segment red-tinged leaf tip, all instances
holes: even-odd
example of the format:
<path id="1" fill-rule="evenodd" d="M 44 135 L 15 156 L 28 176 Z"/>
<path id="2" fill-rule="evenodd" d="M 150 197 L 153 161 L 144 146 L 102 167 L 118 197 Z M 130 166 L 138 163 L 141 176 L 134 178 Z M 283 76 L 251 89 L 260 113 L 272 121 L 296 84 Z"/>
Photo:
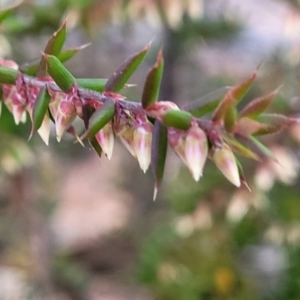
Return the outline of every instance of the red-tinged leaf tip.
<path id="1" fill-rule="evenodd" d="M 240 177 L 240 180 L 243 185 L 247 188 L 249 192 L 253 192 L 252 191 L 249 185 L 248 184 L 248 183 L 244 177 Z"/>
<path id="2" fill-rule="evenodd" d="M 270 105 L 282 86 L 281 86 L 272 92 L 268 94 L 255 99 L 250 102 L 239 114 L 239 118 L 245 117 L 246 116 L 250 118 L 254 118 L 266 110 L 269 105 Z"/>
<path id="3" fill-rule="evenodd" d="M 147 108 L 157 101 L 160 89 L 161 82 L 163 73 L 164 63 L 163 55 L 161 49 L 158 53 L 156 62 L 152 68 L 149 71 L 146 78 L 145 84 L 143 89 L 142 100 L 141 100 L 143 108 Z"/>
<path id="4" fill-rule="evenodd" d="M 117 92 L 123 88 L 128 80 L 143 60 L 151 44 L 150 42 L 149 44 L 140 51 L 130 57 L 122 64 L 119 67 L 108 80 L 105 85 L 105 91 L 108 91 Z"/>
<path id="5" fill-rule="evenodd" d="M 212 121 L 216 123 L 220 122 L 220 121 L 224 120 L 225 117 L 230 109 L 234 108 L 238 103 L 245 95 L 248 91 L 251 85 L 257 77 L 257 73 L 255 72 L 248 78 L 241 83 L 233 87 L 226 93 L 224 97 L 218 105 L 214 112 L 212 116 Z"/>

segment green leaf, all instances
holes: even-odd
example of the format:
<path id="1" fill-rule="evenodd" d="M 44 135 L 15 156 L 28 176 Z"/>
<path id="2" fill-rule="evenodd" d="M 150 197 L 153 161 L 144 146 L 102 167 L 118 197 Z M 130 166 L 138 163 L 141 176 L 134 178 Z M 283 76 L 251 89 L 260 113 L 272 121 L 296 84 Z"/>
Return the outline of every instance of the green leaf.
<path id="1" fill-rule="evenodd" d="M 11 68 L 1 67 L 0 65 L 0 83 L 7 84 L 15 84 L 19 73 L 18 70 L 16 70 Z"/>
<path id="2" fill-rule="evenodd" d="M 250 149 L 238 141 L 237 141 L 235 137 L 229 134 L 227 134 L 223 136 L 224 139 L 233 151 L 243 156 L 259 161 L 260 159 L 258 155 Z"/>
<path id="3" fill-rule="evenodd" d="M 161 124 L 157 119 L 154 124 L 151 152 L 151 164 L 152 168 L 155 178 L 155 185 L 153 199 L 155 200 L 157 193 L 158 188 L 159 188 L 163 178 L 165 164 L 167 152 L 168 143 L 167 136 L 167 128 Z"/>
<path id="4" fill-rule="evenodd" d="M 251 192 L 251 189 L 247 182 L 243 168 L 242 164 L 241 163 L 237 158 L 235 155 L 235 157 L 236 163 L 238 168 L 240 177 L 240 181 L 244 184 L 247 189 Z"/>
<path id="5" fill-rule="evenodd" d="M 257 74 L 255 71 L 248 79 L 247 79 L 241 83 L 233 87 L 228 91 L 215 110 L 212 116 L 212 121 L 215 122 L 219 122 L 224 119 L 231 108 L 235 107 L 238 103 L 245 95 L 256 78 Z"/>
<path id="6" fill-rule="evenodd" d="M 42 124 L 44 118 L 46 113 L 47 113 L 48 108 L 51 98 L 51 97 L 44 86 L 40 91 L 37 97 L 33 110 L 33 130 L 35 131 L 39 129 Z"/>
<path id="7" fill-rule="evenodd" d="M 178 110 L 169 110 L 163 117 L 163 124 L 168 127 L 172 127 L 183 130 L 187 130 L 190 126 L 192 118 L 192 116 L 189 112 Z"/>
<path id="8" fill-rule="evenodd" d="M 237 111 L 236 107 L 231 107 L 228 111 L 226 115 L 225 114 L 224 124 L 227 131 L 231 132 L 236 122 L 237 116 Z"/>
<path id="9" fill-rule="evenodd" d="M 290 127 L 291 126 L 296 124 L 299 123 L 299 119 L 285 116 L 286 115 L 276 114 L 262 114 L 256 119 L 260 122 L 260 128 L 254 132 L 253 131 L 253 135 L 257 135 L 256 136 L 269 134 L 278 133 L 283 130 Z"/>
<path id="10" fill-rule="evenodd" d="M 17 7 L 23 2 L 21 1 L 19 1 L 19 2 L 10 7 L 0 11 L 0 24 L 11 15 L 16 8 Z"/>
<path id="11" fill-rule="evenodd" d="M 279 88 L 274 91 L 270 93 L 269 94 L 255 99 L 248 104 L 239 114 L 239 118 L 246 117 L 253 118 L 253 119 L 266 110 L 267 108 L 271 103 L 277 94 L 279 89 Z"/>
<path id="12" fill-rule="evenodd" d="M 69 72 L 59 60 L 57 57 L 51 55 L 43 54 L 45 58 L 47 63 L 47 67 L 49 74 L 55 82 L 61 89 L 61 90 L 65 92 L 69 92 L 71 90 L 72 86 L 76 84 L 76 80 L 74 76 Z"/>
<path id="13" fill-rule="evenodd" d="M 237 134 L 235 134 L 234 137 L 239 141 L 245 145 L 246 147 L 252 151 L 257 154 L 257 155 L 261 161 L 265 160 L 267 158 L 271 158 L 276 160 L 275 157 L 271 151 L 256 138 L 252 136 L 248 136 L 248 137 Z"/>
<path id="14" fill-rule="evenodd" d="M 86 43 L 86 44 L 81 45 L 77 47 L 67 49 L 63 50 L 57 55 L 58 59 L 62 62 L 65 62 L 69 60 L 80 51 L 90 46 L 90 43 Z"/>
<path id="15" fill-rule="evenodd" d="M 102 149 L 98 142 L 97 141 L 95 137 L 89 137 L 88 139 L 90 144 L 95 151 L 101 159 L 102 152 Z"/>
<path id="16" fill-rule="evenodd" d="M 89 120 L 88 130 L 87 131 L 85 135 L 86 136 L 91 137 L 95 136 L 97 132 L 98 132 L 114 117 L 115 113 L 115 105 L 114 101 L 106 101 L 103 105 L 92 114 Z"/>
<path id="17" fill-rule="evenodd" d="M 250 136 L 249 139 L 261 150 L 264 155 L 276 161 L 277 160 L 272 151 L 269 149 L 264 145 L 256 138 L 252 136 Z"/>
<path id="18" fill-rule="evenodd" d="M 64 44 L 66 37 L 66 20 L 64 20 L 60 27 L 57 31 L 53 33 L 52 37 L 49 40 L 44 50 L 44 53 L 47 54 L 51 55 L 56 56 L 60 53 Z M 43 77 L 47 75 L 47 60 L 45 56 L 43 55 L 41 59 L 40 63 L 38 67 L 37 74 L 38 77 Z"/>
<path id="19" fill-rule="evenodd" d="M 183 106 L 183 109 L 192 113 L 192 115 L 199 118 L 215 110 L 224 96 L 228 91 L 232 87 L 227 86 L 218 89 L 207 94 L 201 97 L 195 101 L 191 103 L 189 103 Z"/>
<path id="20" fill-rule="evenodd" d="M 164 63 L 163 55 L 161 51 L 159 51 L 155 65 L 151 68 L 147 75 L 146 80 L 143 91 L 142 98 L 142 104 L 143 108 L 147 108 L 148 107 L 152 104 L 157 101 L 159 94 L 161 81 L 163 73 Z"/>
<path id="21" fill-rule="evenodd" d="M 147 52 L 150 47 L 150 42 L 144 49 L 137 53 L 132 56 L 123 63 L 114 73 L 108 80 L 105 86 L 105 91 L 109 91 L 116 92 L 120 91 L 131 76 L 138 67 L 143 60 Z"/>
<path id="22" fill-rule="evenodd" d="M 74 48 L 72 48 L 66 49 L 61 51 L 57 56 L 57 57 L 62 63 L 67 61 L 73 57 L 77 52 L 84 49 L 91 44 L 85 44 Z M 37 72 L 39 65 L 39 63 L 40 59 L 36 59 L 32 61 L 32 62 L 24 64 L 20 66 L 20 70 L 24 73 L 31 76 L 35 76 Z"/>
<path id="23" fill-rule="evenodd" d="M 102 92 L 104 91 L 104 87 L 107 81 L 107 79 L 105 78 L 77 78 L 76 80 L 79 87 L 88 89 L 100 92 Z"/>

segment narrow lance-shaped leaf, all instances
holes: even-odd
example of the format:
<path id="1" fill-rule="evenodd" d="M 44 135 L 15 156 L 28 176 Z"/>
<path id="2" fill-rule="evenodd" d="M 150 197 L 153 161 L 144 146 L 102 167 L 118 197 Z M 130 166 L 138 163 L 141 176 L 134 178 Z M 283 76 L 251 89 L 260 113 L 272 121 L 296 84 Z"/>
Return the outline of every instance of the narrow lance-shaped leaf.
<path id="1" fill-rule="evenodd" d="M 223 136 L 223 137 L 226 142 L 231 148 L 233 151 L 243 156 L 259 161 L 260 159 L 258 155 L 250 149 L 238 141 L 232 136 L 229 134 L 227 134 Z"/>
<path id="2" fill-rule="evenodd" d="M 237 115 L 237 111 L 236 107 L 230 107 L 226 114 L 224 119 L 224 123 L 225 127 L 228 132 L 231 132 L 234 127 L 234 126 L 236 123 Z"/>
<path id="3" fill-rule="evenodd" d="M 2 114 L 2 110 L 3 98 L 3 91 L 1 85 L 0 86 L 0 118 Z"/>
<path id="4" fill-rule="evenodd" d="M 50 55 L 57 56 L 61 51 L 65 41 L 66 37 L 66 20 L 64 20 L 60 27 L 57 31 L 53 33 L 52 37 L 49 40 L 43 52 Z M 47 60 L 45 56 L 42 56 L 37 72 L 37 76 L 39 77 L 43 77 L 47 75 Z"/>
<path id="5" fill-rule="evenodd" d="M 15 84 L 19 74 L 18 70 L 10 68 L 0 66 L 0 83 L 7 84 Z"/>
<path id="6" fill-rule="evenodd" d="M 191 112 L 192 115 L 199 118 L 215 110 L 218 105 L 224 96 L 228 91 L 228 90 L 232 88 L 230 86 L 226 86 L 213 91 L 212 91 L 196 100 L 183 106 L 183 109 L 187 111 Z"/>
<path id="7" fill-rule="evenodd" d="M 71 90 L 72 86 L 76 84 L 76 80 L 74 76 L 69 72 L 59 60 L 57 57 L 51 55 L 43 54 L 47 62 L 47 67 L 49 74 L 53 79 L 57 85 L 61 88 L 61 90 L 65 92 L 69 92 Z"/>
<path id="8" fill-rule="evenodd" d="M 146 81 L 144 87 L 142 97 L 142 104 L 143 108 L 146 108 L 152 104 L 157 101 L 159 94 L 161 81 L 163 73 L 164 61 L 162 51 L 159 51 L 158 55 L 157 56 L 157 60 L 155 64 L 151 69 L 147 75 Z"/>
<path id="9" fill-rule="evenodd" d="M 58 55 L 56 55 L 61 62 L 65 62 L 69 60 L 73 57 L 80 51 L 86 48 L 92 44 L 89 43 L 87 43 L 73 48 L 69 48 L 61 51 Z"/>
<path id="10" fill-rule="evenodd" d="M 47 90 L 44 86 L 40 91 L 37 97 L 34 108 L 33 109 L 32 121 L 33 123 L 33 130 L 35 131 L 39 129 L 47 112 L 51 97 L 47 91 Z"/>
<path id="11" fill-rule="evenodd" d="M 249 89 L 251 85 L 254 81 L 257 75 L 255 71 L 250 77 L 240 84 L 233 87 L 228 91 L 217 107 L 213 114 L 212 119 L 213 122 L 219 122 L 224 119 L 229 110 L 233 107 L 237 105 L 239 101 L 243 98 Z"/>
<path id="12" fill-rule="evenodd" d="M 94 112 L 90 118 L 89 123 L 88 129 L 84 136 L 92 137 L 96 135 L 97 132 L 101 129 L 114 117 L 115 113 L 115 105 L 114 101 L 106 101 L 101 107 Z"/>
<path id="13" fill-rule="evenodd" d="M 86 47 L 90 45 L 91 44 L 86 44 L 73 48 L 71 48 L 63 50 L 56 56 L 62 63 L 67 61 L 72 58 L 75 54 L 81 50 L 85 49 Z M 37 72 L 39 65 L 39 63 L 40 59 L 35 59 L 29 63 L 26 63 L 20 66 L 20 70 L 24 73 L 31 76 L 35 76 Z"/>
<path id="14" fill-rule="evenodd" d="M 88 129 L 89 123 L 90 118 L 95 111 L 96 110 L 89 105 L 85 105 L 82 107 L 83 113 L 83 119 L 86 130 Z M 94 136 L 92 137 L 88 137 L 88 139 L 89 143 L 98 155 L 100 158 L 102 154 L 102 149 L 101 147 Z M 80 142 L 83 137 L 79 138 Z"/>
<path id="15" fill-rule="evenodd" d="M 269 94 L 255 99 L 248 104 L 239 114 L 239 118 L 244 117 L 255 118 L 260 114 L 266 110 L 267 108 L 271 103 L 277 94 L 279 89 L 279 88 L 274 91 L 270 93 Z"/>
<path id="16" fill-rule="evenodd" d="M 249 138 L 263 153 L 268 157 L 276 161 L 277 160 L 272 151 L 270 150 L 264 145 L 256 138 L 252 136 L 249 137 Z"/>
<path id="17" fill-rule="evenodd" d="M 11 15 L 16 8 L 16 7 L 20 5 L 22 1 L 18 1 L 20 2 L 14 4 L 14 5 L 10 7 L 0 11 L 0 24 Z"/>
<path id="18" fill-rule="evenodd" d="M 80 87 L 96 91 L 101 92 L 105 91 L 104 90 L 104 87 L 107 81 L 107 79 L 105 78 L 77 78 L 76 81 L 79 87 Z"/>
<path id="19" fill-rule="evenodd" d="M 183 130 L 187 130 L 190 126 L 191 124 L 192 116 L 189 112 L 178 110 L 171 110 L 167 112 L 166 113 L 163 117 L 163 124 L 168 127 L 172 127 Z"/>
<path id="20" fill-rule="evenodd" d="M 167 130 L 157 119 L 154 124 L 151 152 L 151 164 L 152 168 L 155 178 L 155 185 L 154 189 L 153 200 L 155 200 L 157 195 L 158 188 L 159 188 L 163 178 L 167 151 L 168 144 L 167 139 Z"/>
<path id="21" fill-rule="evenodd" d="M 257 139 L 255 137 L 251 136 L 248 137 L 237 134 L 235 134 L 234 137 L 240 142 L 257 155 L 261 161 L 265 160 L 267 158 L 271 158 L 275 160 L 276 160 L 275 157 L 271 151 Z"/>
<path id="22" fill-rule="evenodd" d="M 247 181 L 245 175 L 242 165 L 239 160 L 235 157 L 236 162 L 238 169 L 241 183 L 243 183 L 246 188 L 251 192 L 251 190 L 250 186 L 249 186 Z"/>
<path id="23" fill-rule="evenodd" d="M 253 135 L 258 135 L 256 136 L 263 135 L 277 133 L 289 127 L 298 123 L 299 123 L 299 119 L 285 116 L 286 115 L 276 114 L 261 114 L 258 119 L 261 123 L 260 128 L 253 133 Z"/>
<path id="24" fill-rule="evenodd" d="M 138 67 L 144 58 L 150 46 L 150 42 L 143 50 L 135 54 L 125 61 L 114 73 L 108 80 L 105 86 L 105 91 L 109 91 L 116 92 L 120 91 L 131 76 Z"/>

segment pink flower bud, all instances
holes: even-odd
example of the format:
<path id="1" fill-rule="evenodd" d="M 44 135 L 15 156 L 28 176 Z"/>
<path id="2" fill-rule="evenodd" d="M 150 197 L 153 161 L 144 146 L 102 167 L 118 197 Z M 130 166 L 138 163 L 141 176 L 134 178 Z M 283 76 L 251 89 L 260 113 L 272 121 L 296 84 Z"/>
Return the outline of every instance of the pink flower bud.
<path id="1" fill-rule="evenodd" d="M 76 110 L 74 104 L 72 100 L 72 97 L 66 96 L 66 98 L 61 101 L 60 102 L 58 106 L 55 118 L 56 132 L 57 139 L 58 143 L 60 141 L 62 136 L 66 130 L 70 127 L 76 116 Z"/>
<path id="2" fill-rule="evenodd" d="M 58 106 L 61 100 L 65 98 L 66 96 L 66 94 L 62 92 L 52 91 L 54 90 L 48 89 L 48 92 L 51 97 L 51 99 L 49 105 L 49 109 L 52 116 L 55 119 L 57 112 Z"/>
<path id="3" fill-rule="evenodd" d="M 4 84 L 2 85 L 3 91 L 3 100 L 9 111 L 13 114 L 14 120 L 17 125 L 21 122 L 25 123 L 26 121 L 26 107 L 27 103 L 26 100 L 26 96 L 22 94 L 19 92 L 17 87 L 10 85 Z"/>
<path id="4" fill-rule="evenodd" d="M 187 164 L 185 154 L 185 146 L 186 132 L 184 131 L 173 128 L 168 128 L 168 140 L 170 145 L 173 150 L 185 164 Z"/>
<path id="5" fill-rule="evenodd" d="M 184 152 L 186 163 L 195 181 L 199 181 L 199 180 L 202 175 L 203 168 L 207 157 L 208 151 L 208 144 L 206 135 L 203 130 L 197 126 L 193 126 L 187 131 L 186 136 L 184 148 Z"/>
<path id="6" fill-rule="evenodd" d="M 212 155 L 213 160 L 218 168 L 228 180 L 236 186 L 239 187 L 241 185 L 239 172 L 235 158 L 233 153 L 231 149 L 228 145 L 224 144 L 222 148 L 216 147 L 218 148 L 213 149 L 213 157 Z"/>
<path id="7" fill-rule="evenodd" d="M 153 125 L 148 121 L 143 124 L 139 126 L 134 130 L 133 137 L 133 144 L 136 156 L 139 163 L 140 167 L 143 171 L 145 173 L 149 167 L 151 160 L 151 149 L 152 137 Z"/>
<path id="8" fill-rule="evenodd" d="M 102 149 L 104 153 L 107 157 L 110 160 L 112 156 L 114 145 L 114 135 L 111 122 L 110 122 L 104 126 L 95 136 L 95 137 Z"/>
<path id="9" fill-rule="evenodd" d="M 149 106 L 146 110 L 148 115 L 161 121 L 163 116 L 169 111 L 172 110 L 179 110 L 178 106 L 174 103 L 170 101 L 158 101 L 160 102 L 156 102 Z"/>
<path id="10" fill-rule="evenodd" d="M 18 70 L 18 68 L 19 68 L 17 63 L 11 60 L 5 60 L 2 58 L 0 58 L 0 66 L 1 66 L 9 68 L 16 70 Z"/>
<path id="11" fill-rule="evenodd" d="M 115 116 L 114 123 L 114 127 L 113 129 L 116 135 L 117 136 L 118 136 L 125 147 L 131 154 L 132 156 L 136 157 L 136 155 L 133 143 L 134 132 L 133 128 L 134 118 L 133 114 L 128 111 L 121 109 L 117 109 L 116 118 Z"/>

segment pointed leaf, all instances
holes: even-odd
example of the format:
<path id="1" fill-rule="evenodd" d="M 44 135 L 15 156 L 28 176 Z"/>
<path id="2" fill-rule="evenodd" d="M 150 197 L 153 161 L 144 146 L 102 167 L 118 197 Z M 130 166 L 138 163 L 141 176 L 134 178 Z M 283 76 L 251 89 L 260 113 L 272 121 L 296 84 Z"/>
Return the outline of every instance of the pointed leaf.
<path id="1" fill-rule="evenodd" d="M 193 116 L 197 117 L 201 117 L 207 114 L 212 112 L 218 105 L 224 96 L 228 91 L 232 87 L 227 86 L 218 89 L 207 94 L 201 97 L 195 101 L 191 103 L 189 103 L 183 106 L 183 109 L 192 113 Z"/>
<path id="2" fill-rule="evenodd" d="M 33 130 L 35 131 L 39 129 L 42 124 L 44 117 L 46 113 L 47 112 L 51 97 L 47 91 L 45 87 L 42 87 L 37 97 L 33 110 Z"/>
<path id="3" fill-rule="evenodd" d="M 66 49 L 61 51 L 57 56 L 57 57 L 62 63 L 67 61 L 73 57 L 77 52 L 84 49 L 91 44 L 83 44 L 85 45 L 78 46 L 78 47 Z M 28 63 L 26 63 L 20 66 L 20 70 L 24 73 L 31 76 L 35 76 L 37 72 L 39 65 L 39 63 L 40 59 L 34 59 L 32 62 Z"/>
<path id="4" fill-rule="evenodd" d="M 239 172 L 240 179 L 241 183 L 243 183 L 247 189 L 251 192 L 251 189 L 247 182 L 244 171 L 242 165 L 239 160 L 235 157 L 236 162 Z"/>
<path id="5" fill-rule="evenodd" d="M 76 79 L 78 86 L 84 88 L 100 92 L 102 92 L 104 91 L 104 87 L 107 81 L 107 79 L 105 78 L 79 78 L 77 79 Z"/>
<path id="6" fill-rule="evenodd" d="M 16 7 L 20 5 L 22 1 L 18 1 L 20 2 L 16 3 L 12 6 L 0 11 L 0 24 L 7 18 L 11 15 L 16 8 Z"/>
<path id="7" fill-rule="evenodd" d="M 166 127 L 161 124 L 157 119 L 154 124 L 151 152 L 151 164 L 152 168 L 155 178 L 155 183 L 154 194 L 153 199 L 155 200 L 158 188 L 159 188 L 163 178 L 165 164 L 168 144 L 167 139 L 167 131 Z"/>
<path id="8" fill-rule="evenodd" d="M 228 111 L 226 115 L 225 114 L 224 123 L 225 127 L 228 132 L 231 132 L 236 122 L 237 116 L 237 111 L 236 107 L 230 107 Z"/>
<path id="9" fill-rule="evenodd" d="M 88 139 L 90 144 L 95 151 L 101 159 L 102 152 L 102 149 L 98 142 L 97 141 L 95 137 L 89 137 Z"/>
<path id="10" fill-rule="evenodd" d="M 239 118 L 244 117 L 254 118 L 256 117 L 264 111 L 271 103 L 274 98 L 277 94 L 278 93 L 278 89 L 275 90 L 267 95 L 255 99 L 248 104 L 239 114 Z"/>
<path id="11" fill-rule="evenodd" d="M 242 98 L 244 97 L 251 85 L 254 81 L 257 75 L 256 72 L 243 82 L 231 88 L 226 94 L 222 100 L 217 107 L 213 114 L 212 119 L 213 122 L 219 122 L 224 119 L 230 108 L 235 107 Z"/>
<path id="12" fill-rule="evenodd" d="M 249 137 L 249 138 L 264 154 L 264 155 L 274 160 L 277 160 L 275 156 L 274 155 L 271 150 L 270 150 L 264 145 L 256 138 L 252 136 Z"/>
<path id="13" fill-rule="evenodd" d="M 228 134 L 227 134 L 223 136 L 224 139 L 233 151 L 243 156 L 259 161 L 260 159 L 258 155 L 250 149 L 235 139 L 232 135 Z"/>
<path id="14" fill-rule="evenodd" d="M 69 72 L 59 60 L 57 57 L 51 55 L 43 54 L 45 58 L 47 63 L 47 67 L 49 74 L 53 79 L 57 85 L 61 88 L 61 90 L 65 92 L 69 92 L 73 86 L 74 85 L 76 84 L 76 80 L 74 76 Z"/>
<path id="15" fill-rule="evenodd" d="M 169 110 L 163 117 L 163 124 L 168 127 L 172 127 L 183 130 L 187 130 L 190 126 L 191 124 L 192 116 L 189 112 L 178 110 Z"/>
<path id="16" fill-rule="evenodd" d="M 13 68 L 1 67 L 0 65 L 0 83 L 7 84 L 15 84 L 19 74 L 18 70 L 12 69 Z"/>
<path id="17" fill-rule="evenodd" d="M 69 48 L 61 51 L 58 55 L 56 55 L 61 62 L 65 62 L 69 60 L 80 51 L 90 46 L 90 43 L 87 43 L 73 48 Z"/>
<path id="18" fill-rule="evenodd" d="M 88 129 L 85 135 L 87 135 L 91 137 L 95 136 L 97 132 L 98 132 L 114 117 L 115 113 L 115 105 L 114 101 L 106 101 L 102 106 L 93 113 L 89 120 L 89 124 Z"/>
<path id="19" fill-rule="evenodd" d="M 258 121 L 261 121 L 261 128 L 252 133 L 254 134 L 252 135 L 263 135 L 277 133 L 289 127 L 298 123 L 299 123 L 299 119 L 294 118 L 279 114 L 261 114 L 258 119 Z"/>
<path id="20" fill-rule="evenodd" d="M 52 37 L 49 40 L 44 50 L 44 53 L 47 54 L 51 55 L 56 56 L 60 53 L 64 44 L 66 37 L 66 20 L 64 20 L 60 27 L 57 31 L 53 33 Z M 47 60 L 45 56 L 42 56 L 37 72 L 37 76 L 39 77 L 43 77 L 47 75 Z"/>
<path id="21" fill-rule="evenodd" d="M 271 151 L 257 139 L 255 137 L 251 136 L 247 137 L 239 135 L 240 134 L 235 134 L 234 137 L 249 149 L 254 152 L 258 156 L 261 161 L 267 159 L 265 158 L 270 158 L 275 159 L 275 157 Z"/>
<path id="22" fill-rule="evenodd" d="M 144 87 L 142 97 L 142 104 L 143 108 L 146 108 L 152 104 L 157 101 L 159 94 L 161 81 L 163 73 L 164 61 L 162 51 L 159 51 L 158 55 L 157 56 L 157 60 L 155 64 L 151 69 L 147 75 L 146 81 Z"/>
<path id="23" fill-rule="evenodd" d="M 108 80 L 105 86 L 105 90 L 108 91 L 116 92 L 120 91 L 131 76 L 138 67 L 144 58 L 147 52 L 150 47 L 150 42 L 143 50 L 135 54 L 125 61 L 114 73 Z"/>

